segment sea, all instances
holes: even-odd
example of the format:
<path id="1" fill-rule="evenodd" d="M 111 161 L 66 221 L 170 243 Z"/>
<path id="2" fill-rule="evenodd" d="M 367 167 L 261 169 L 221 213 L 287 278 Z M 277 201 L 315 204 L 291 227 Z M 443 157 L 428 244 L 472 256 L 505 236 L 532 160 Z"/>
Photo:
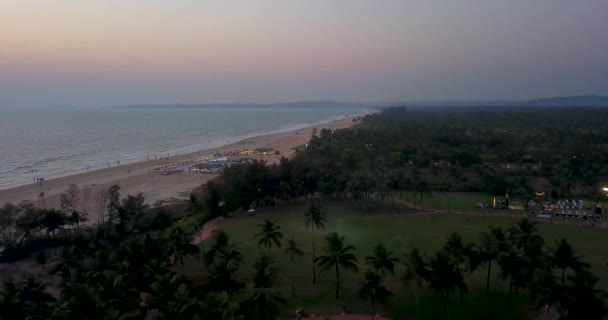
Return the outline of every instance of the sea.
<path id="1" fill-rule="evenodd" d="M 108 164 L 129 163 L 162 156 L 188 153 L 222 146 L 253 136 L 290 131 L 305 127 L 329 122 L 350 116 L 367 114 L 371 109 L 338 107 L 316 108 L 264 108 L 248 107 L 240 108 L 147 109 L 108 108 L 67 110 L 61 109 L 21 110 L 0 110 L 0 189 L 33 182 L 38 178 L 48 179 L 94 169 L 103 168 Z"/>

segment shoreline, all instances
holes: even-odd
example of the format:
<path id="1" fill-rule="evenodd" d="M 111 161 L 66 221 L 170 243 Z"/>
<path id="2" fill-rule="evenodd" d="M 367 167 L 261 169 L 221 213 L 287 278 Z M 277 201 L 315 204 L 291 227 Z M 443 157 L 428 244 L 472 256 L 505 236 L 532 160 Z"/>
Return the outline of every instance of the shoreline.
<path id="1" fill-rule="evenodd" d="M 165 176 L 158 173 L 156 169 L 172 164 L 197 161 L 206 156 L 219 153 L 268 147 L 276 149 L 281 154 L 263 157 L 259 156 L 251 157 L 260 160 L 265 160 L 271 163 L 276 162 L 282 156 L 289 157 L 293 153 L 292 149 L 308 142 L 313 129 L 344 129 L 354 125 L 353 119 L 376 111 L 370 110 L 368 112 L 335 120 L 303 127 L 242 138 L 237 137 L 233 138 L 237 141 L 220 146 L 172 156 L 155 160 L 137 160 L 110 167 L 72 173 L 47 179 L 40 183 L 31 182 L 16 186 L 0 187 L 0 206 L 9 201 L 16 204 L 24 200 L 31 200 L 35 204 L 49 208 L 57 208 L 59 204 L 59 195 L 71 184 L 75 184 L 82 190 L 87 189 L 86 204 L 88 212 L 93 213 L 95 205 L 95 197 L 98 192 L 114 184 L 120 185 L 122 195 L 142 193 L 146 196 L 146 202 L 151 204 L 156 201 L 187 197 L 190 191 L 217 176 L 216 174 L 186 173 L 179 173 Z M 39 193 L 44 193 L 44 198 L 38 198 Z"/>
<path id="2" fill-rule="evenodd" d="M 166 159 L 170 159 L 177 156 L 182 156 L 194 154 L 200 152 L 204 152 L 225 147 L 253 138 L 270 135 L 287 133 L 311 127 L 315 127 L 347 119 L 352 119 L 372 113 L 377 112 L 374 110 L 366 110 L 363 112 L 352 115 L 336 116 L 315 122 L 309 123 L 297 124 L 291 127 L 272 130 L 265 132 L 247 134 L 231 137 L 221 139 L 221 142 L 214 142 L 203 145 L 194 145 L 182 147 L 161 152 L 157 152 L 152 156 L 148 155 L 142 155 L 129 159 L 115 159 L 110 161 L 111 166 L 102 165 L 88 169 L 84 167 L 72 170 L 66 170 L 65 172 L 44 176 L 45 182 L 91 172 L 112 168 L 151 161 L 153 156 L 160 155 L 157 160 Z M 0 185 L 0 192 L 37 183 L 30 180 L 4 185 Z M 117 160 L 121 162 L 117 165 Z"/>

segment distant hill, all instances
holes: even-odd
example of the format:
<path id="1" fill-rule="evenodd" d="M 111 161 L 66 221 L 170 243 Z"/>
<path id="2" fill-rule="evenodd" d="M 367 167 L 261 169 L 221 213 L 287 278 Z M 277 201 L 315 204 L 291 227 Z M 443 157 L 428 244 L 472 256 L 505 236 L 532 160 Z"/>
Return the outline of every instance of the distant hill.
<path id="1" fill-rule="evenodd" d="M 608 106 L 608 96 L 592 95 L 584 95 L 582 96 L 556 97 L 530 100 L 526 102 L 527 105 L 544 106 Z"/>
<path id="2" fill-rule="evenodd" d="M 532 107 L 536 106 L 543 107 L 563 107 L 604 106 L 608 107 L 608 96 L 592 95 L 583 95 L 581 96 L 556 97 L 528 100 L 480 100 L 460 101 L 446 100 L 442 101 L 436 100 L 432 100 L 422 101 L 418 100 L 368 103 L 360 103 L 329 101 L 307 101 L 263 104 L 257 103 L 219 103 L 197 104 L 141 104 L 117 106 L 110 107 L 110 108 L 133 109 L 188 109 L 211 108 L 365 108 L 382 107 L 403 106 L 428 109 L 451 107 Z"/>
<path id="3" fill-rule="evenodd" d="M 528 100 L 471 100 L 467 101 L 447 100 L 439 101 L 441 100 L 416 100 L 378 103 L 379 107 L 402 106 L 406 106 L 416 108 L 424 108 L 425 110 L 434 109 L 432 110 L 453 107 L 491 107 L 495 108 L 500 107 L 517 107 L 521 108 L 530 107 L 591 107 L 604 106 L 608 107 L 608 96 L 592 95 L 583 95 L 579 96 L 555 97 Z"/>
<path id="4" fill-rule="evenodd" d="M 200 104 L 144 104 L 120 106 L 115 106 L 110 108 L 143 109 L 188 109 L 211 108 L 325 108 L 329 107 L 334 108 L 368 108 L 373 106 L 371 104 L 353 103 L 329 101 L 302 101 L 300 102 L 276 103 L 263 104 L 253 103 L 222 103 Z"/>

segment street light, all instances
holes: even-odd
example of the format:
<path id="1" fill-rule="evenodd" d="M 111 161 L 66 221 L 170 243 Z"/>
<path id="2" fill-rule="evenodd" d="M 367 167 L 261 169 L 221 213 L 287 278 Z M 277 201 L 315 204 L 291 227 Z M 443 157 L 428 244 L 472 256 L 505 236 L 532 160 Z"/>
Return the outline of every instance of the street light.
<path id="1" fill-rule="evenodd" d="M 608 187 L 604 187 L 603 190 L 608 192 Z"/>

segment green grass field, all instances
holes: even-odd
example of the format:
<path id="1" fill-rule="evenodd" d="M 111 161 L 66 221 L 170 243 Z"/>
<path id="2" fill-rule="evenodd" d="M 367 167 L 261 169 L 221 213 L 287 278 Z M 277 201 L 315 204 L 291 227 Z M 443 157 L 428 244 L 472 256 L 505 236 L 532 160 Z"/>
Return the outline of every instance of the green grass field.
<path id="1" fill-rule="evenodd" d="M 255 215 L 228 218 L 223 221 L 220 228 L 228 233 L 236 246 L 245 256 L 244 276 L 251 274 L 251 267 L 259 252 L 255 235 L 259 229 L 258 225 L 265 219 L 277 220 L 285 239 L 294 236 L 306 253 L 300 262 L 292 264 L 281 249 L 273 248 L 271 254 L 277 262 L 280 277 L 278 286 L 288 300 L 287 317 L 292 315 L 297 306 L 302 306 L 306 311 L 321 314 L 338 313 L 344 304 L 352 312 L 369 312 L 368 302 L 357 300 L 356 290 L 366 267 L 363 262 L 365 256 L 370 255 L 373 246 L 382 242 L 399 257 L 412 245 L 428 252 L 439 249 L 450 232 L 460 232 L 466 240 L 475 240 L 481 232 L 487 230 L 489 226 L 508 226 L 522 216 L 521 212 L 510 215 L 467 216 L 455 214 L 425 215 L 421 216 L 368 214 L 361 211 L 354 203 L 336 202 L 323 202 L 323 209 L 327 214 L 328 221 L 325 231 L 315 233 L 305 230 L 303 215 L 307 205 L 303 203 L 258 210 Z M 592 265 L 593 271 L 601 278 L 600 287 L 608 290 L 608 251 L 604 248 L 608 240 L 608 230 L 596 229 L 586 226 L 542 223 L 538 226 L 547 244 L 551 245 L 562 236 L 568 239 L 579 254 Z M 335 272 L 319 273 L 317 286 L 312 286 L 311 263 L 311 243 L 313 235 L 317 243 L 317 252 L 322 252 L 324 234 L 333 231 L 345 236 L 348 243 L 354 245 L 359 262 L 359 273 L 346 272 L 343 276 L 342 287 L 343 301 L 335 301 Z M 485 267 L 466 277 L 470 291 L 462 305 L 456 295 L 452 299 L 452 319 L 506 319 L 505 312 L 506 290 L 505 283 L 500 279 L 497 268 L 493 268 L 492 281 L 493 292 L 492 305 L 489 305 L 485 297 Z M 398 276 L 386 279 L 387 285 L 395 295 L 381 311 L 392 319 L 415 319 L 415 307 L 413 293 L 402 285 L 399 277 L 403 270 L 399 267 L 396 272 Z M 425 291 L 421 298 L 420 320 L 442 318 L 442 304 L 431 292 Z M 521 318 L 530 318 L 537 313 L 537 309 L 530 305 L 528 297 L 522 293 L 514 297 L 514 308 Z M 188 261 L 185 272 L 195 274 L 202 272 L 201 262 L 193 258 Z M 294 277 L 296 281 L 296 297 L 291 297 L 289 277 Z M 469 200 L 461 198 L 454 203 L 454 208 L 465 208 Z"/>
<path id="2" fill-rule="evenodd" d="M 433 209 L 440 210 L 447 210 L 449 206 L 452 210 L 473 212 L 482 210 L 475 207 L 477 203 L 481 202 L 484 203 L 488 203 L 492 201 L 491 197 L 481 193 L 452 192 L 451 196 L 449 192 L 435 192 L 428 196 L 421 197 L 413 192 L 403 192 L 394 194 L 396 199 L 401 199 L 408 202 L 414 203 L 418 205 L 422 203 L 423 208 L 429 210 Z"/>

